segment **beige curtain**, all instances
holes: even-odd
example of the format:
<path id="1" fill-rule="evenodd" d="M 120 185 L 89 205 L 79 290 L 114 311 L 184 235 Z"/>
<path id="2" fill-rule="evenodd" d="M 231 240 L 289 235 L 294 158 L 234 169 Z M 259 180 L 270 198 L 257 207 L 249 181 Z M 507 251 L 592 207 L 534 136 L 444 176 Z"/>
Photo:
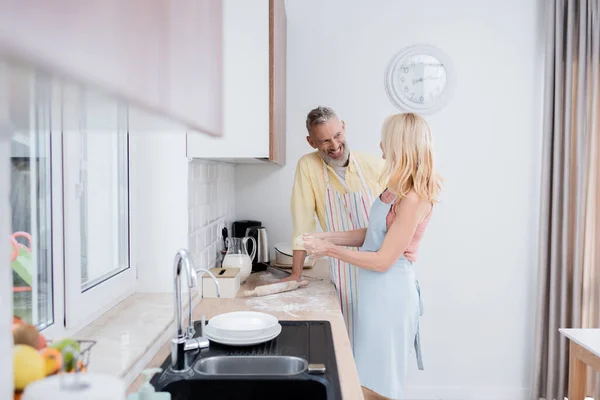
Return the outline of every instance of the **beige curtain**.
<path id="1" fill-rule="evenodd" d="M 595 0 L 591 7 L 589 30 L 591 37 L 587 53 L 590 58 L 587 70 L 577 68 L 578 74 L 588 73 L 583 86 L 587 88 L 587 94 L 577 97 L 586 108 L 586 123 L 589 128 L 591 138 L 588 152 L 590 163 L 590 172 L 588 176 L 587 185 L 585 216 L 586 225 L 585 229 L 583 271 L 582 305 L 581 328 L 600 328 L 600 9 L 600 0 Z M 590 368 L 587 379 L 588 385 L 587 394 L 595 400 L 600 400 L 600 373 L 594 373 Z"/>
<path id="2" fill-rule="evenodd" d="M 599 106 L 600 84 L 600 0 L 547 0 L 546 59 L 543 160 L 538 294 L 532 399 L 562 400 L 566 397 L 568 382 L 568 343 L 558 332 L 558 328 L 600 327 L 600 181 L 600 110 Z M 600 378 L 590 373 L 588 380 L 589 397 L 600 400 Z"/>

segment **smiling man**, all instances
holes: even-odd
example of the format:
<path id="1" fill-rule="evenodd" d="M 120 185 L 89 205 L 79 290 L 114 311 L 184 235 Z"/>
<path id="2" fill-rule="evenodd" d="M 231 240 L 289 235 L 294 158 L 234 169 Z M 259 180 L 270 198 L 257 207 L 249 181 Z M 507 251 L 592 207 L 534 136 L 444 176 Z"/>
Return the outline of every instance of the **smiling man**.
<path id="1" fill-rule="evenodd" d="M 314 232 L 316 226 L 315 213 L 324 232 L 353 230 L 367 227 L 369 210 L 374 200 L 383 190 L 379 182 L 383 160 L 369 155 L 351 151 L 346 141 L 345 122 L 339 119 L 333 110 L 327 107 L 319 107 L 309 112 L 306 121 L 306 127 L 308 131 L 307 141 L 312 148 L 318 150 L 302 157 L 297 164 L 291 202 L 291 209 L 294 228 L 292 275 L 286 280 L 300 280 L 306 255 L 300 239 L 303 234 Z M 356 312 L 357 286 L 357 274 L 356 267 L 331 258 L 330 263 L 330 277 L 336 288 L 352 346 L 354 342 L 354 321 Z M 379 141 L 379 134 L 371 134 L 374 140 Z"/>

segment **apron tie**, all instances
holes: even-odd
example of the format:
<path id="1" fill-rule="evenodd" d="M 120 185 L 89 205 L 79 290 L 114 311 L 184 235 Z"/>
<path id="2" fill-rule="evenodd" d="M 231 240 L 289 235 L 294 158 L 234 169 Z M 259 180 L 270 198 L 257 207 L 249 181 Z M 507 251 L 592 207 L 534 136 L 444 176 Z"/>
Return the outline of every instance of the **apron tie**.
<path id="1" fill-rule="evenodd" d="M 420 334 L 419 321 L 417 321 L 417 330 L 414 341 L 414 346 L 417 360 L 418 370 L 424 370 L 422 355 L 420 343 Z M 415 280 L 419 301 L 419 316 L 423 316 L 423 304 L 421 295 L 420 286 L 418 280 Z"/>

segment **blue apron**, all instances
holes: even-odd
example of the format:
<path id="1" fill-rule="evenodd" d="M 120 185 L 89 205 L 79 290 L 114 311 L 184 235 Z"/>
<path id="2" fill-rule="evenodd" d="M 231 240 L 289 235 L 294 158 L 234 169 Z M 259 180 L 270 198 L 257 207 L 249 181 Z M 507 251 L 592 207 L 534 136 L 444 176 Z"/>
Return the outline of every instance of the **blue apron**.
<path id="1" fill-rule="evenodd" d="M 423 310 L 419 285 L 410 261 L 402 255 L 387 272 L 376 272 L 359 268 L 358 279 L 358 291 L 360 295 L 357 310 L 357 319 L 355 337 L 355 357 L 361 385 L 366 387 L 386 397 L 397 399 L 403 398 L 406 378 L 410 357 L 415 350 L 418 368 L 423 371 L 422 357 L 420 348 L 419 319 Z M 382 202 L 378 197 L 371 207 L 368 230 L 361 251 L 378 251 L 387 232 L 386 219 L 392 205 Z"/>

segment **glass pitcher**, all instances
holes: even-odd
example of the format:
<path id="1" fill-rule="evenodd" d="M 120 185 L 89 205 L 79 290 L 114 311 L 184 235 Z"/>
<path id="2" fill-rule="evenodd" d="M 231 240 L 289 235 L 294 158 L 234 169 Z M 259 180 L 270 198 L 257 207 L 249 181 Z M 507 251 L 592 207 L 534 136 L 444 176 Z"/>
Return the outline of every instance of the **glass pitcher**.
<path id="1" fill-rule="evenodd" d="M 252 261 L 255 255 L 257 246 L 254 237 L 251 236 L 247 236 L 243 238 L 235 238 L 231 237 L 227 238 L 227 244 L 228 248 L 222 264 L 222 268 L 240 268 L 240 283 L 245 282 L 252 270 Z M 253 243 L 251 256 L 248 254 L 247 247 L 248 240 Z"/>

